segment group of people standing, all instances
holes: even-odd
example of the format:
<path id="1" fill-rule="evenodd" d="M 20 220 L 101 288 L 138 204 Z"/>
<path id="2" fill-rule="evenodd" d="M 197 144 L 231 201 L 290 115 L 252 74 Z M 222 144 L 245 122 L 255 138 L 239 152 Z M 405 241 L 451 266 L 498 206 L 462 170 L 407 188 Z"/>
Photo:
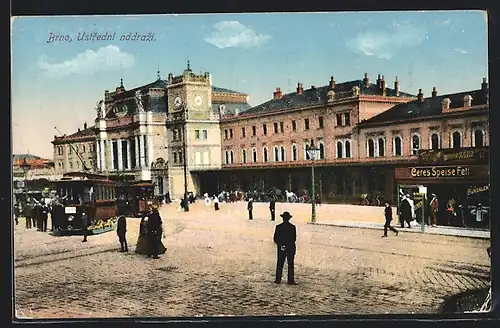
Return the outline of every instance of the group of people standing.
<path id="1" fill-rule="evenodd" d="M 19 217 L 23 216 L 25 219 L 25 225 L 26 229 L 36 228 L 38 231 L 45 232 L 47 231 L 48 221 L 48 217 L 50 213 L 52 218 L 54 217 L 54 212 L 57 211 L 56 204 L 47 204 L 44 198 L 39 201 L 33 198 L 30 198 L 22 203 L 18 203 L 14 205 L 14 219 L 17 226 L 19 222 Z M 52 225 L 51 230 L 54 230 L 54 220 L 52 219 Z"/>

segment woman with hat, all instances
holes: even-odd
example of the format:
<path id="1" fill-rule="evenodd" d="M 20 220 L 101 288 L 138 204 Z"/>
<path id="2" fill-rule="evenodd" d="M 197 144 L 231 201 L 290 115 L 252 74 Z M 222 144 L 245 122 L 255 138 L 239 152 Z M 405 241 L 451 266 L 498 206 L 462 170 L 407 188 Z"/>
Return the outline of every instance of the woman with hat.
<path id="1" fill-rule="evenodd" d="M 296 253 L 296 227 L 288 221 L 293 217 L 287 210 L 280 215 L 283 219 L 283 223 L 276 226 L 273 240 L 277 246 L 277 262 L 275 283 L 280 285 L 285 259 L 287 260 L 288 270 L 288 276 L 287 283 L 290 285 L 297 285 L 294 279 L 294 257 Z"/>

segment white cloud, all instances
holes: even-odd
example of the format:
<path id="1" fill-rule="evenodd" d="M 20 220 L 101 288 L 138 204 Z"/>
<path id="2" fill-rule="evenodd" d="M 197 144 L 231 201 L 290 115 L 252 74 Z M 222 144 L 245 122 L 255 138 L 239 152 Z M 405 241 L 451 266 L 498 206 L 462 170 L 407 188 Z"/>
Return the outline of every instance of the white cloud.
<path id="1" fill-rule="evenodd" d="M 133 66 L 135 62 L 135 59 L 133 55 L 122 51 L 116 46 L 108 45 L 109 46 L 99 48 L 97 51 L 87 50 L 70 59 L 58 62 L 50 62 L 45 58 L 41 57 L 38 61 L 38 66 L 43 72 L 45 76 L 52 78 L 60 78 L 71 75 L 90 75 L 99 71 L 111 71 L 119 69 L 122 64 L 124 68 Z"/>
<path id="2" fill-rule="evenodd" d="M 263 34 L 258 34 L 250 28 L 236 21 L 222 21 L 213 25 L 215 29 L 210 36 L 204 38 L 205 41 L 221 49 L 232 47 L 236 47 L 249 48 L 262 46 L 270 40 L 271 36 Z"/>
<path id="3" fill-rule="evenodd" d="M 401 49 L 414 47 L 420 45 L 427 38 L 425 29 L 411 25 L 410 23 L 405 22 L 401 23 L 395 22 L 389 30 L 369 30 L 359 33 L 351 40 L 347 41 L 347 47 L 352 51 L 358 54 L 366 56 L 374 56 L 378 58 L 389 59 L 398 53 Z"/>
<path id="4" fill-rule="evenodd" d="M 462 54 L 468 54 L 468 53 L 465 49 L 461 48 L 455 48 L 454 51 L 459 53 Z"/>

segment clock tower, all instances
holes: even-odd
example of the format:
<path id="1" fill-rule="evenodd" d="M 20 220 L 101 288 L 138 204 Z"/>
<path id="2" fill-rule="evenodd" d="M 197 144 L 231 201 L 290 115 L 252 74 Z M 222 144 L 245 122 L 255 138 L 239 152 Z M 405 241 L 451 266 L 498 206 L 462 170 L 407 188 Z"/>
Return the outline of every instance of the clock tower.
<path id="1" fill-rule="evenodd" d="M 192 192 L 199 195 L 202 182 L 197 174 L 204 171 L 221 169 L 221 137 L 218 112 L 212 108 L 212 86 L 211 77 L 208 72 L 199 75 L 192 72 L 188 60 L 188 66 L 180 76 L 173 76 L 172 72 L 168 76 L 167 95 L 168 105 L 166 125 L 167 129 L 168 168 L 170 179 L 169 184 L 171 197 L 178 198 L 183 197 L 185 193 Z"/>

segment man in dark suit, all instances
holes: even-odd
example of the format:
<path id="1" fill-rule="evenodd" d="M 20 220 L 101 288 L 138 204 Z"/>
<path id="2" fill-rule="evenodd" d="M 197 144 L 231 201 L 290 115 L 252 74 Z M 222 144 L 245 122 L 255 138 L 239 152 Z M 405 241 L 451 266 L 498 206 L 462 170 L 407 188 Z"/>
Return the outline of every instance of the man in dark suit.
<path id="1" fill-rule="evenodd" d="M 162 229 L 162 222 L 161 217 L 158 211 L 158 205 L 154 204 L 151 211 L 148 215 L 147 227 L 148 241 L 148 250 L 147 257 L 153 257 L 153 259 L 159 259 L 158 255 L 160 251 L 161 237 L 163 232 Z"/>
<path id="2" fill-rule="evenodd" d="M 253 198 L 250 198 L 247 204 L 247 208 L 249 217 L 249 220 L 253 220 Z"/>
<path id="3" fill-rule="evenodd" d="M 128 252 L 128 247 L 126 239 L 126 234 L 127 230 L 126 223 L 126 219 L 123 215 L 118 218 L 117 227 L 117 236 L 118 236 L 121 248 L 120 247 L 120 252 Z"/>
<path id="4" fill-rule="evenodd" d="M 294 279 L 294 258 L 296 251 L 296 227 L 289 222 L 292 217 L 289 212 L 285 211 L 280 215 L 283 219 L 283 223 L 276 226 L 273 239 L 277 246 L 277 262 L 275 283 L 277 284 L 281 283 L 282 273 L 284 265 L 285 259 L 287 260 L 288 268 L 288 278 L 287 283 L 290 285 L 297 285 Z"/>
<path id="5" fill-rule="evenodd" d="M 405 195 L 402 200 L 400 206 L 400 222 L 401 228 L 404 228 L 404 223 L 406 222 L 409 228 L 411 227 L 410 223 L 412 215 L 411 212 L 411 206 L 409 202 L 409 196 Z"/>
<path id="6" fill-rule="evenodd" d="M 271 221 L 275 221 L 275 197 L 273 196 L 270 201 L 269 208 L 271 216 Z"/>
<path id="7" fill-rule="evenodd" d="M 391 206 L 387 203 L 385 203 L 385 211 L 384 209 L 385 218 L 384 231 L 384 235 L 381 237 L 387 237 L 387 231 L 388 229 L 392 231 L 396 234 L 396 237 L 398 235 L 398 231 L 393 227 L 390 225 L 392 220 L 392 210 Z"/>

